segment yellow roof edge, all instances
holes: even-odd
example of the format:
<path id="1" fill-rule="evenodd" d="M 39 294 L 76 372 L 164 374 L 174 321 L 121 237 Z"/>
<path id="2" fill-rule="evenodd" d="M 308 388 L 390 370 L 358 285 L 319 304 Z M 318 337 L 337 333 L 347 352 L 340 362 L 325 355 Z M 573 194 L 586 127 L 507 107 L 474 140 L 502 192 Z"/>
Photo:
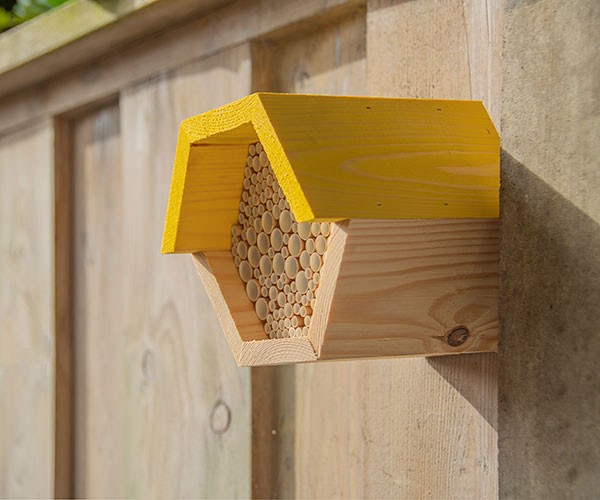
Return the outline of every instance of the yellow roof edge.
<path id="1" fill-rule="evenodd" d="M 183 127 L 180 127 L 172 177 L 169 196 L 165 225 L 161 250 L 162 254 L 176 253 L 176 243 L 180 216 L 183 198 L 189 153 L 190 141 Z"/>
<path id="2" fill-rule="evenodd" d="M 269 114 L 262 101 L 262 96 L 274 94 L 272 93 L 261 92 L 256 94 L 261 106 L 256 107 L 252 122 L 260 142 L 264 148 L 276 177 L 284 193 L 297 220 L 302 222 L 314 219 L 314 214 L 303 191 L 292 166 L 285 152 L 275 129 L 270 121 Z"/>

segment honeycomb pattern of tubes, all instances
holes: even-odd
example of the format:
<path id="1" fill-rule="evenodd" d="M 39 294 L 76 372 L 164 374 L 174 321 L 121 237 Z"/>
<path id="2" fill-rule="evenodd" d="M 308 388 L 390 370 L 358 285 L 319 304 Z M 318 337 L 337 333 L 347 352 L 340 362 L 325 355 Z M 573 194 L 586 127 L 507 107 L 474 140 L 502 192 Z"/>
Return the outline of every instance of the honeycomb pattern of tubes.
<path id="1" fill-rule="evenodd" d="M 298 223 L 295 218 L 274 174 L 266 154 L 260 143 L 250 144 L 245 170 L 242 195 L 239 206 L 238 224 L 232 227 L 232 245 L 231 252 L 240 277 L 244 283 L 247 295 L 254 305 L 257 317 L 262 322 L 265 333 L 271 338 L 282 338 L 304 336 L 308 334 L 319 285 L 320 275 L 327 249 L 330 227 L 330 223 Z"/>

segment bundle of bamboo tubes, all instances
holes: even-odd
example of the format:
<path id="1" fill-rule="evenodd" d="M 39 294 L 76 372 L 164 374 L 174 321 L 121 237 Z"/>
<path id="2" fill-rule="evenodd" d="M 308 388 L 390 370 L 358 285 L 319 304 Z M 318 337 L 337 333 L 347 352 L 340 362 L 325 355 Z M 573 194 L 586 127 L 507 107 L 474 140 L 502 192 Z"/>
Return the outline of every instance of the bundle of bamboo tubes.
<path id="1" fill-rule="evenodd" d="M 329 223 L 297 223 L 282 190 L 278 183 L 262 145 L 258 142 L 249 146 L 239 210 L 238 223 L 232 227 L 232 255 L 240 276 L 244 283 L 248 297 L 254 304 L 257 316 L 263 323 L 265 333 L 271 338 L 282 338 L 308 335 L 330 230 Z"/>

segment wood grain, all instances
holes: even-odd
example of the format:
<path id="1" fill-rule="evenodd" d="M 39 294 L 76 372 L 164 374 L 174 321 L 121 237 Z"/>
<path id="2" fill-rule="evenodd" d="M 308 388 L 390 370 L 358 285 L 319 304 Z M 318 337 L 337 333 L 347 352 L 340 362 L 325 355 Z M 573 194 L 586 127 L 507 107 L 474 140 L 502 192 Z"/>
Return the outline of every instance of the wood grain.
<path id="1" fill-rule="evenodd" d="M 432 100 L 257 93 L 240 100 L 183 121 L 180 128 L 162 249 L 166 253 L 229 249 L 230 227 L 236 222 L 247 147 L 257 137 L 264 147 L 275 175 L 298 222 L 343 220 L 349 218 L 496 218 L 498 213 L 499 167 L 499 136 L 481 103 L 476 101 Z"/>
<path id="2" fill-rule="evenodd" d="M 185 116 L 247 93 L 249 81 L 248 47 L 243 46 L 128 89 L 121 94 L 119 107 L 103 108 L 79 120 L 76 127 L 75 166 L 81 170 L 78 178 L 76 260 L 77 311 L 76 332 L 80 344 L 78 365 L 77 496 L 161 498 L 182 497 L 248 497 L 250 493 L 250 374 L 236 366 L 209 300 L 189 258 L 166 258 L 159 253 L 162 229 L 178 123 Z M 228 407 L 229 420 L 223 433 L 213 432 L 212 410 L 220 405 Z M 198 88 L 213 89 L 207 93 L 196 92 Z"/>
<path id="3" fill-rule="evenodd" d="M 347 227 L 346 245 L 337 275 L 333 300 L 319 354 L 320 359 L 336 359 L 348 357 L 364 358 L 373 356 L 454 354 L 460 352 L 483 352 L 496 350 L 498 323 L 498 222 L 494 220 L 463 219 L 447 220 L 352 220 Z M 464 344 L 452 348 L 446 341 L 447 334 L 455 327 L 466 327 L 470 333 Z"/>
<path id="4" fill-rule="evenodd" d="M 495 354 L 475 354 L 456 357 L 334 362 L 295 366 L 295 379 L 279 390 L 281 394 L 296 393 L 296 401 L 277 413 L 295 421 L 294 459 L 295 471 L 293 480 L 280 471 L 279 479 L 294 485 L 295 495 L 300 498 L 497 498 L 496 394 L 497 390 L 497 370 Z M 367 2 L 367 42 L 356 40 L 340 46 L 336 23 L 328 27 L 331 36 L 319 53 L 328 55 L 312 59 L 314 52 L 306 51 L 295 61 L 294 70 L 301 74 L 303 68 L 319 68 L 305 74 L 301 81 L 283 76 L 260 90 L 321 93 L 329 92 L 431 98 L 482 98 L 498 127 L 499 119 L 501 2 L 442 3 L 426 0 L 411 2 L 390 0 Z M 337 57 L 319 65 L 339 48 L 341 54 L 362 45 L 367 53 L 355 56 L 366 60 L 365 75 L 355 74 L 344 83 L 334 79 L 319 78 L 324 74 L 332 75 Z M 308 34 L 280 41 L 277 53 L 256 60 L 276 66 L 297 43 L 319 36 L 317 30 Z"/>
<path id="5" fill-rule="evenodd" d="M 128 232 L 125 241 L 130 263 L 126 308 L 130 315 L 127 327 L 130 358 L 131 390 L 129 420 L 137 429 L 129 436 L 128 450 L 134 458 L 130 476 L 135 483 L 135 496 L 142 498 L 212 498 L 216 497 L 247 498 L 250 494 L 250 375 L 248 370 L 237 368 L 206 293 L 189 257 L 164 257 L 159 252 L 178 124 L 183 118 L 240 97 L 248 92 L 250 80 L 249 46 L 242 45 L 126 90 L 121 94 L 121 118 L 123 138 L 130 147 L 124 150 L 124 163 L 129 166 L 125 175 L 131 201 L 125 220 L 128 228 L 140 228 L 138 233 Z M 229 425 L 222 434 L 215 433 L 211 413 L 220 403 L 229 408 Z"/>
<path id="6" fill-rule="evenodd" d="M 44 121 L 0 139 L 0 430 L 0 496 L 6 498 L 50 498 L 53 494 L 54 442 L 54 244 L 53 160 L 54 156 L 52 121 Z"/>
<path id="7" fill-rule="evenodd" d="M 124 229 L 121 215 L 125 207 L 121 151 L 119 104 L 113 103 L 79 120 L 74 124 L 73 139 L 74 182 L 73 271 L 73 325 L 75 337 L 75 471 L 75 497 L 96 496 L 126 496 L 126 456 L 122 445 L 126 440 L 126 429 L 120 419 L 126 412 L 126 389 L 125 338 L 123 330 L 127 315 L 123 307 L 124 291 L 125 262 L 121 243 Z"/>

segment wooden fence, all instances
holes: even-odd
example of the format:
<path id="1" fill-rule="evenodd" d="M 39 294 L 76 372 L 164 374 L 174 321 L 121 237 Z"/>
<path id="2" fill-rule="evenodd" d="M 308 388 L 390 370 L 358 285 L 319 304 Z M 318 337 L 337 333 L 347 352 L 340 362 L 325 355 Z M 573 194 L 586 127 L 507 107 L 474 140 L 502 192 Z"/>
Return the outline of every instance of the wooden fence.
<path id="1" fill-rule="evenodd" d="M 201 497 L 396 498 L 494 498 L 498 497 L 497 356 L 491 353 L 442 358 L 354 361 L 270 368 L 238 369 L 189 257 L 159 255 L 179 121 L 257 91 L 482 100 L 499 130 L 501 117 L 503 8 L 510 12 L 511 27 L 517 14 L 534 19 L 550 0 L 523 6 L 519 2 L 410 0 L 216 0 L 192 2 L 160 0 L 101 2 L 77 0 L 0 37 L 0 496 L 13 497 L 197 498 Z M 501 490 L 509 491 L 510 478 L 500 479 Z M 507 386 L 507 398 L 519 390 Z M 540 55 L 551 49 L 540 44 Z M 541 471 L 534 480 L 545 483 Z"/>

